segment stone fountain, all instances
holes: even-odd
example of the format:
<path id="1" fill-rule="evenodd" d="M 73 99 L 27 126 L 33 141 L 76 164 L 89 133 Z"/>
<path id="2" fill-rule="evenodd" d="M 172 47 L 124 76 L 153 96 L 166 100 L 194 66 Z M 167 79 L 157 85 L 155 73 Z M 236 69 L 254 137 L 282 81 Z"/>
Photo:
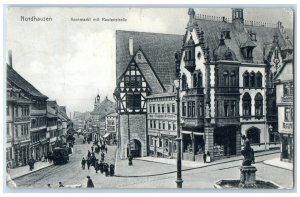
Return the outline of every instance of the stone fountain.
<path id="1" fill-rule="evenodd" d="M 244 136 L 242 136 L 245 145 L 241 153 L 244 157 L 244 159 L 240 168 L 240 180 L 220 180 L 215 183 L 214 187 L 220 189 L 230 188 L 234 189 L 281 189 L 282 187 L 276 184 L 271 181 L 260 180 L 256 180 L 256 172 L 257 170 L 255 166 L 252 166 L 255 162 L 254 152 L 250 145 L 250 143 L 248 139 Z"/>

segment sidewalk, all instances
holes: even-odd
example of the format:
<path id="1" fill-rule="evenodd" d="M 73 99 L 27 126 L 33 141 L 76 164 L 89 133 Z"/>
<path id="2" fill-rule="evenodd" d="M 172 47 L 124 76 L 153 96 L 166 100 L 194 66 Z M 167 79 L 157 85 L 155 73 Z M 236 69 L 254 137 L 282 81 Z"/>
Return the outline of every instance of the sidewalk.
<path id="1" fill-rule="evenodd" d="M 53 163 L 45 162 L 37 161 L 39 162 L 35 162 L 34 167 L 35 168 L 31 171 L 30 172 L 29 167 L 28 165 L 11 169 L 8 169 L 8 174 L 10 175 L 11 179 L 15 179 L 31 173 L 45 168 L 53 165 Z"/>
<path id="2" fill-rule="evenodd" d="M 265 164 L 281 168 L 293 171 L 293 163 L 286 162 L 282 161 L 280 161 L 280 158 L 274 158 L 276 159 L 266 160 L 264 162 Z"/>

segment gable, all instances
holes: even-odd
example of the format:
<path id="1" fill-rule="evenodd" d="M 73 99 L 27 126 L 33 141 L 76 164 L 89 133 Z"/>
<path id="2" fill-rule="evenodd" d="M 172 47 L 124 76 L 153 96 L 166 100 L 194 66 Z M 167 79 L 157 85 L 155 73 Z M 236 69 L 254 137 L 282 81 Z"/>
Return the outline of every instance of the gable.
<path id="1" fill-rule="evenodd" d="M 287 62 L 287 63 L 282 66 L 282 67 L 278 72 L 274 79 L 274 80 L 287 81 L 292 81 L 293 79 L 293 63 L 291 62 Z"/>

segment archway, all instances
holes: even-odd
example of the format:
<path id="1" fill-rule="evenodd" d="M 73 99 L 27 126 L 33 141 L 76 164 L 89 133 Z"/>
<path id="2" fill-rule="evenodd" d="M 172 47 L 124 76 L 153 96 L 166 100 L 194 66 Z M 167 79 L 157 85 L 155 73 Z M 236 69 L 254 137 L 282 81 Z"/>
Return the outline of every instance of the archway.
<path id="1" fill-rule="evenodd" d="M 131 140 L 133 141 L 133 144 L 131 152 L 133 157 L 141 157 L 142 153 L 142 146 L 140 141 L 136 139 Z"/>

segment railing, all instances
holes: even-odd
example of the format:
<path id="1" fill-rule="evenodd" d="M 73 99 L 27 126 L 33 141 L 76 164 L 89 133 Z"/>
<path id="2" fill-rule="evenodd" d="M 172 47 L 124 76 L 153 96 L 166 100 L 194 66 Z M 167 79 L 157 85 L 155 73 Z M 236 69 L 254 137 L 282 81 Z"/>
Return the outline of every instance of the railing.
<path id="1" fill-rule="evenodd" d="M 293 122 L 283 122 L 283 128 L 286 129 L 293 129 Z"/>
<path id="2" fill-rule="evenodd" d="M 293 96 L 283 96 L 282 98 L 282 102 L 293 102 Z"/>
<path id="3" fill-rule="evenodd" d="M 196 95 L 203 94 L 204 90 L 203 92 L 204 88 L 188 88 L 190 89 L 186 89 L 186 94 L 189 95 Z"/>
<path id="4" fill-rule="evenodd" d="M 223 17 L 213 16 L 201 14 L 196 14 L 195 17 L 197 19 L 207 20 L 211 21 L 224 22 L 232 23 L 232 18 L 228 17 Z M 252 21 L 244 20 L 244 25 L 253 26 L 259 26 L 275 28 L 277 24 L 264 22 L 258 21 Z"/>
<path id="5" fill-rule="evenodd" d="M 28 116 L 23 116 L 21 117 L 15 117 L 15 122 L 23 122 L 30 121 L 30 117 Z"/>

